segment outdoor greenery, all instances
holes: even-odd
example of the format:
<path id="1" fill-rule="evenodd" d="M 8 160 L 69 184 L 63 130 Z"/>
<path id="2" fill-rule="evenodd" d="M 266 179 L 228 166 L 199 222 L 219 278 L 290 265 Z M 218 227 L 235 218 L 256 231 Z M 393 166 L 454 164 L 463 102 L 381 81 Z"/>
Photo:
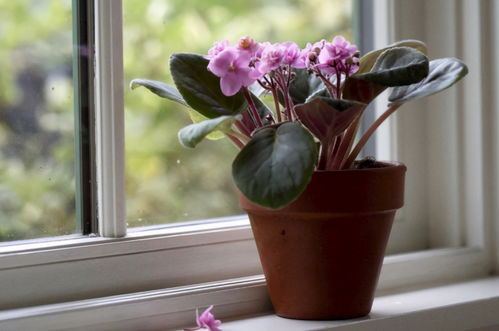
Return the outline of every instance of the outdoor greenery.
<path id="1" fill-rule="evenodd" d="M 330 39 L 338 33 L 351 40 L 351 1 L 284 0 L 278 1 L 216 0 L 202 1 L 196 0 L 154 1 L 124 0 L 125 75 L 128 83 L 134 78 L 141 77 L 172 83 L 168 65 L 169 57 L 177 52 L 206 54 L 215 41 L 227 39 L 232 43 L 249 34 L 256 40 L 268 40 L 272 42 L 293 40 L 303 47 L 308 40 Z M 238 150 L 227 140 L 214 142 L 206 141 L 197 146 L 196 154 L 178 143 L 177 132 L 191 121 L 184 107 L 153 96 L 146 89 L 126 90 L 127 205 L 130 225 L 136 225 L 161 223 L 173 221 L 190 220 L 241 214 L 231 176 L 231 162 Z"/>
<path id="2" fill-rule="evenodd" d="M 351 41 L 351 2 L 342 0 L 321 1 L 317 0 L 232 0 L 124 0 L 124 44 L 126 127 L 127 204 L 129 225 L 136 226 L 224 216 L 240 213 L 230 173 L 230 161 L 238 151 L 228 141 L 202 142 L 195 153 L 179 145 L 177 131 L 192 121 L 182 108 L 159 98 L 152 98 L 146 89 L 130 91 L 126 86 L 135 76 L 171 82 L 168 66 L 169 56 L 176 52 L 206 53 L 214 41 L 226 39 L 232 43 L 248 34 L 256 39 L 272 41 L 295 40 L 302 48 L 306 41 L 332 37 L 340 33 Z M 75 223 L 74 144 L 73 94 L 71 69 L 72 63 L 71 0 L 0 0 L 0 148 L 0 241 L 75 233 L 78 227 Z"/>
<path id="3" fill-rule="evenodd" d="M 71 70 L 72 60 L 71 1 L 20 0 L 16 1 L 0 1 L 0 223 L 0 241 L 58 235 L 73 233 L 76 229 L 75 218 L 73 103 Z"/>

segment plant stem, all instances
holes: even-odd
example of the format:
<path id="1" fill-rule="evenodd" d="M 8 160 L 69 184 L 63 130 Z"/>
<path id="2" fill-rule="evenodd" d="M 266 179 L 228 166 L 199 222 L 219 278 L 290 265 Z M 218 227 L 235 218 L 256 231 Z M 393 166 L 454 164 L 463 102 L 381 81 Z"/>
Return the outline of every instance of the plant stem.
<path id="1" fill-rule="evenodd" d="M 313 70 L 322 81 L 325 85 L 330 95 L 333 99 L 337 98 L 336 94 L 336 90 L 333 84 L 317 69 Z"/>
<path id="2" fill-rule="evenodd" d="M 280 108 L 278 97 L 278 94 L 274 86 L 271 89 L 272 96 L 274 101 L 275 109 L 277 117 L 277 120 L 279 123 L 283 121 L 282 120 Z"/>
<path id="3" fill-rule="evenodd" d="M 283 95 L 284 102 L 285 106 L 285 114 L 286 120 L 292 120 L 291 112 L 289 102 L 288 93 L 288 89 L 285 82 L 281 71 L 279 71 L 277 77 L 276 76 L 276 81 Z"/>
<path id="4" fill-rule="evenodd" d="M 396 104 L 386 110 L 369 128 L 364 134 L 358 142 L 348 157 L 341 166 L 341 169 L 345 169 L 351 167 L 356 158 L 371 136 L 380 125 L 393 113 L 402 105 L 400 104 Z"/>
<path id="5" fill-rule="evenodd" d="M 232 136 L 236 138 L 244 145 L 246 145 L 251 139 L 251 138 L 236 131 L 232 130 L 233 131 L 229 134 Z"/>
<path id="6" fill-rule="evenodd" d="M 241 120 L 237 120 L 235 123 L 236 127 L 238 128 L 241 133 L 242 134 L 248 137 L 251 137 L 251 133 L 250 131 Z"/>
<path id="7" fill-rule="evenodd" d="M 360 125 L 360 121 L 362 117 L 363 111 L 361 111 L 353 121 L 345 132 L 340 144 L 334 156 L 334 158 L 330 167 L 328 165 L 328 170 L 336 170 L 341 169 L 341 165 L 342 165 L 345 157 L 349 152 L 353 144 L 354 138 L 357 131 Z"/>
<path id="8" fill-rule="evenodd" d="M 262 122 L 257 110 L 255 103 L 253 101 L 251 94 L 248 90 L 247 87 L 242 87 L 243 92 L 244 96 L 247 100 L 251 111 L 253 114 L 256 121 L 256 123 L 258 127 L 262 127 L 263 126 L 263 122 Z"/>
<path id="9" fill-rule="evenodd" d="M 337 99 L 340 99 L 341 97 L 341 74 L 340 70 L 337 69 L 339 68 L 335 68 L 336 74 L 336 95 Z"/>
<path id="10" fill-rule="evenodd" d="M 245 146 L 244 145 L 239 139 L 232 135 L 227 133 L 224 134 L 234 143 L 234 145 L 240 149 L 241 149 Z"/>
<path id="11" fill-rule="evenodd" d="M 288 105 L 290 109 L 290 112 L 291 120 L 293 120 L 298 117 L 295 112 L 294 109 L 294 103 L 289 93 L 287 93 L 288 101 Z"/>
<path id="12" fill-rule="evenodd" d="M 317 170 L 326 170 L 328 158 L 329 151 L 329 147 L 326 140 L 325 142 L 321 142 L 321 146 L 319 160 L 317 167 Z"/>

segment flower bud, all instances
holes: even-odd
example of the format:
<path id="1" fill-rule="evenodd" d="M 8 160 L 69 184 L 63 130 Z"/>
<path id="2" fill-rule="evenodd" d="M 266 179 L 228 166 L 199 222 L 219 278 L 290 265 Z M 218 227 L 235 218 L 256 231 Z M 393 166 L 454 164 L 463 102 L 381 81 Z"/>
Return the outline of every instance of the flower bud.
<path id="1" fill-rule="evenodd" d="M 316 52 L 312 52 L 308 54 L 308 58 L 310 62 L 316 62 L 317 58 L 317 54 Z"/>

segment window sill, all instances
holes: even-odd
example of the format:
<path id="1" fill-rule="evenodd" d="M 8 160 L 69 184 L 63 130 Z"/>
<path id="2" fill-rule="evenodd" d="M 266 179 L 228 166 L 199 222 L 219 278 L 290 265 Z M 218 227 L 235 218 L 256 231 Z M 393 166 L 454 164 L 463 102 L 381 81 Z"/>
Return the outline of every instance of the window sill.
<path id="1" fill-rule="evenodd" d="M 230 320 L 228 316 L 240 316 L 245 311 L 270 311 L 266 290 L 261 275 L 227 282 L 223 285 L 211 283 L 195 287 L 150 291 L 110 297 L 10 310 L 0 312 L 0 329 L 4 331 L 13 330 L 49 330 L 60 329 L 83 330 L 170 330 L 193 326 L 195 319 L 195 313 L 192 307 L 197 305 L 201 309 L 215 302 L 214 314 L 223 321 L 223 331 L 267 330 L 303 331 L 308 330 L 402 330 L 406 331 L 417 330 L 463 330 L 486 331 L 499 330 L 499 277 L 492 277 L 388 295 L 378 296 L 375 300 L 371 314 L 366 318 L 338 321 L 308 321 L 284 319 L 268 313 L 264 315 L 245 317 Z"/>
<path id="2" fill-rule="evenodd" d="M 499 276 L 472 281 L 390 295 L 376 297 L 370 316 L 364 318 L 339 321 L 306 321 L 281 318 L 273 314 L 246 318 L 223 323 L 223 331 L 276 330 L 298 331 L 311 330 L 353 330 L 357 331 L 370 330 L 402 330 L 406 331 L 417 330 L 463 330 L 488 331 L 499 330 Z"/>

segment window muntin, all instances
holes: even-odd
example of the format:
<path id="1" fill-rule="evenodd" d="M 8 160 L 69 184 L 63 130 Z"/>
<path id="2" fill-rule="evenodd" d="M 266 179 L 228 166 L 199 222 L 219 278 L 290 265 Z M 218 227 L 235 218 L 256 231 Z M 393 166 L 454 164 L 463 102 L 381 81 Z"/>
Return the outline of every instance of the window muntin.
<path id="1" fill-rule="evenodd" d="M 124 0 L 123 4 L 124 10 L 124 64 L 126 82 L 138 77 L 171 82 L 168 66 L 168 57 L 175 52 L 188 52 L 205 54 L 215 41 L 227 39 L 233 44 L 241 37 L 249 35 L 258 41 L 278 42 L 292 40 L 304 47 L 306 43 L 341 34 L 352 40 L 352 1 L 311 1 L 307 0 L 270 2 L 266 1 L 162 1 Z M 143 89 L 125 91 L 126 159 L 127 213 L 129 226 L 137 226 L 202 219 L 241 214 L 231 176 L 231 162 L 238 150 L 227 140 L 202 142 L 194 151 L 184 148 L 178 143 L 177 134 L 178 130 L 191 122 L 186 108 L 160 98 Z"/>
<path id="2" fill-rule="evenodd" d="M 72 4 L 70 0 L 25 0 L 21 1 L 2 1 L 0 5 L 0 82 L 0 241 L 63 235 L 74 233 L 77 227 L 75 217 L 74 117 L 73 112 L 72 59 Z"/>

